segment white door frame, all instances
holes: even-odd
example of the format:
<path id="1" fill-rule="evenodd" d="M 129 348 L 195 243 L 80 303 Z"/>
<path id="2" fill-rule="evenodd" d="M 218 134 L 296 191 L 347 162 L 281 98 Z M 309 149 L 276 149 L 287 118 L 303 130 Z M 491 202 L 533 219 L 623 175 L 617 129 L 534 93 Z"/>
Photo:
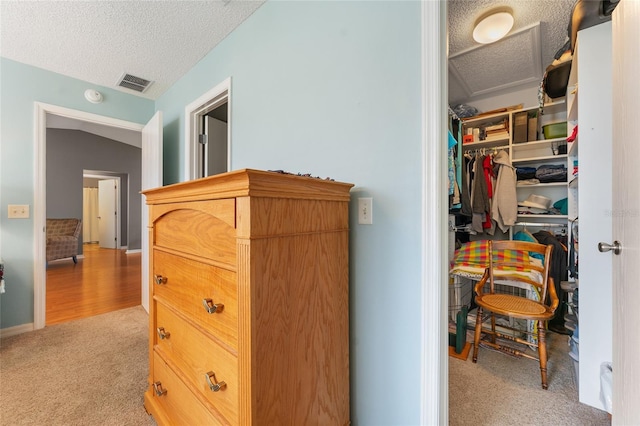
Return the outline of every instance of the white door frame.
<path id="1" fill-rule="evenodd" d="M 447 225 L 448 221 L 448 198 L 446 192 L 447 166 L 445 149 L 447 137 L 448 96 L 447 65 L 447 3 L 439 1 L 422 1 L 421 27 L 422 31 L 422 181 L 422 257 L 421 358 L 421 424 L 448 424 L 448 361 L 447 282 L 448 270 L 447 266 L 448 250 Z"/>
<path id="2" fill-rule="evenodd" d="M 184 156 L 185 160 L 184 167 L 184 181 L 188 181 L 197 178 L 198 166 L 197 167 L 198 155 L 198 122 L 201 117 L 226 102 L 228 111 L 227 142 L 227 169 L 231 171 L 231 76 L 212 88 L 185 107 L 185 137 L 183 146 L 185 150 Z"/>
<path id="3" fill-rule="evenodd" d="M 128 130 L 142 132 L 144 125 L 94 114 L 39 102 L 34 102 L 34 157 L 35 161 L 34 194 L 34 281 L 34 329 L 39 329 L 45 327 L 46 303 L 46 203 L 46 150 L 47 114 L 59 116 Z M 142 162 L 147 161 L 143 147 L 142 156 Z M 141 232 L 145 232 L 144 228 Z"/>
<path id="4" fill-rule="evenodd" d="M 141 188 L 143 191 L 149 189 L 159 187 L 163 185 L 163 116 L 162 111 L 157 111 L 142 129 L 141 136 L 143 157 L 141 172 Z M 146 203 L 146 197 L 141 197 L 141 210 L 142 214 L 141 223 L 141 245 L 142 253 L 141 276 L 142 287 L 141 288 L 141 302 L 144 309 L 149 313 L 150 295 L 149 291 L 150 275 L 150 258 L 149 207 Z"/>
<path id="5" fill-rule="evenodd" d="M 121 178 L 118 176 L 104 175 L 93 173 L 83 173 L 83 177 L 99 179 L 100 180 L 116 180 L 117 191 L 116 208 L 116 229 L 117 249 L 122 249 L 121 228 L 121 189 L 122 191 L 121 182 Z"/>

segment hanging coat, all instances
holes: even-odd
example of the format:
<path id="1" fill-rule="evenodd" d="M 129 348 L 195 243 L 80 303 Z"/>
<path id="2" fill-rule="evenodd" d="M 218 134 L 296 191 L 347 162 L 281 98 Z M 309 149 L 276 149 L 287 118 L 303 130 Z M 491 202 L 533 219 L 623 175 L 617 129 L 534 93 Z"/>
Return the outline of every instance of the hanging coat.
<path id="1" fill-rule="evenodd" d="M 472 217 L 472 229 L 478 233 L 482 233 L 484 229 L 483 224 L 486 220 L 487 213 L 490 212 L 491 207 L 488 193 L 487 184 L 484 173 L 484 156 L 476 156 L 471 200 L 473 216 Z"/>
<path id="2" fill-rule="evenodd" d="M 508 153 L 501 149 L 494 157 L 493 161 L 497 171 L 497 177 L 491 211 L 492 218 L 496 221 L 497 226 L 506 233 L 510 226 L 514 225 L 517 219 L 516 170 L 511 164 Z"/>
<path id="3" fill-rule="evenodd" d="M 461 195 L 460 193 L 461 203 L 461 209 L 460 213 L 465 216 L 471 217 L 473 213 L 472 212 L 470 193 L 471 178 L 470 169 L 472 161 L 472 158 L 464 156 L 463 160 L 462 181 Z"/>

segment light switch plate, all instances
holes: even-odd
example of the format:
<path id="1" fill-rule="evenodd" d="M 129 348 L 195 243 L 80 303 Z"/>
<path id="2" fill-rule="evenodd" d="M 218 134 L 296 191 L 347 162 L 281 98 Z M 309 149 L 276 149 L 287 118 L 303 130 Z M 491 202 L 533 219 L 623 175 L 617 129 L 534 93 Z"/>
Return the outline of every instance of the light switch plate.
<path id="1" fill-rule="evenodd" d="M 358 224 L 372 224 L 372 198 L 368 197 L 358 198 Z"/>
<path id="2" fill-rule="evenodd" d="M 8 218 L 29 218 L 29 205 L 10 205 L 12 204 L 8 205 Z"/>

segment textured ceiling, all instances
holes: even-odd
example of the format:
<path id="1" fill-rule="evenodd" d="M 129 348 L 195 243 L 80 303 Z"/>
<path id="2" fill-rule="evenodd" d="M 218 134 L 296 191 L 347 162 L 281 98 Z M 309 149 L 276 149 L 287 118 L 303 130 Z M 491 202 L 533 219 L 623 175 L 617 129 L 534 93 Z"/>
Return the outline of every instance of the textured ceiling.
<path id="1" fill-rule="evenodd" d="M 151 99 L 156 99 L 170 87 L 261 5 L 265 0 L 151 1 L 25 1 L 1 0 L 0 5 L 0 55 L 16 61 Z M 143 94 L 115 86 L 124 72 L 155 81 Z"/>
<path id="2" fill-rule="evenodd" d="M 577 0 L 448 0 L 449 52 L 449 101 L 452 105 L 499 93 L 540 82 L 545 68 L 552 63 L 555 54 L 568 40 L 567 30 L 572 9 Z M 514 26 L 507 37 L 493 44 L 483 45 L 476 43 L 472 37 L 474 23 L 481 15 L 490 10 L 502 6 L 508 6 L 513 10 Z"/>
<path id="3" fill-rule="evenodd" d="M 206 0 L 67 1 L 0 0 L 0 55 L 13 60 L 154 100 L 160 96 L 261 5 L 265 0 Z M 448 0 L 450 72 L 449 77 L 449 100 L 452 105 L 502 91 L 515 89 L 520 85 L 540 80 L 544 69 L 567 39 L 567 27 L 574 0 Z M 475 19 L 488 10 L 506 4 L 514 10 L 515 23 L 510 36 L 494 44 L 483 46 L 473 41 L 471 34 Z M 115 85 L 124 71 L 155 82 L 142 94 Z M 70 125 L 58 122 L 59 128 Z"/>

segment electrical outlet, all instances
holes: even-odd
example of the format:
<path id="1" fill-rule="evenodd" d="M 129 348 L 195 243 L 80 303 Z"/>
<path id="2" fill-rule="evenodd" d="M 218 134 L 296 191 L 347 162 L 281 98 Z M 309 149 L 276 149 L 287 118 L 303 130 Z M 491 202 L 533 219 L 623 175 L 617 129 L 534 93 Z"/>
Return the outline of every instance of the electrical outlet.
<path id="1" fill-rule="evenodd" d="M 368 197 L 364 198 L 358 198 L 358 224 L 372 224 L 372 198 Z"/>
<path id="2" fill-rule="evenodd" d="M 8 205 L 8 218 L 29 218 L 29 205 Z"/>

